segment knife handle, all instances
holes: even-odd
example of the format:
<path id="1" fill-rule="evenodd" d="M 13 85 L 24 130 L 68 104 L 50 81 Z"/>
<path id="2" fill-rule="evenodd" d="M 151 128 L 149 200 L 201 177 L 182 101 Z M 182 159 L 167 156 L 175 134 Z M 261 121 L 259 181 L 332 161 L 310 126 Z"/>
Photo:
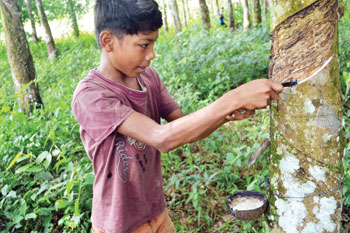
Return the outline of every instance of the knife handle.
<path id="1" fill-rule="evenodd" d="M 285 87 L 289 87 L 296 86 L 298 84 L 298 80 L 294 79 L 292 81 L 288 82 L 286 82 L 282 83 L 282 86 Z"/>

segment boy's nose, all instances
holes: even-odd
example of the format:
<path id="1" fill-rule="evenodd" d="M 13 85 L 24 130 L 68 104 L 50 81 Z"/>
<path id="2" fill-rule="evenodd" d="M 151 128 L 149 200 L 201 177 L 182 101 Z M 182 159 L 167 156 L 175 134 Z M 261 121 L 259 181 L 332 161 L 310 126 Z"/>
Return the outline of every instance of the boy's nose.
<path id="1" fill-rule="evenodd" d="M 147 52 L 146 59 L 146 60 L 150 61 L 154 59 L 155 58 L 155 54 L 153 48 L 152 48 L 148 54 Z"/>
<path id="2" fill-rule="evenodd" d="M 151 43 L 149 47 L 148 48 L 147 54 L 146 56 L 146 60 L 149 61 L 153 60 L 155 57 L 154 47 L 154 43 Z"/>

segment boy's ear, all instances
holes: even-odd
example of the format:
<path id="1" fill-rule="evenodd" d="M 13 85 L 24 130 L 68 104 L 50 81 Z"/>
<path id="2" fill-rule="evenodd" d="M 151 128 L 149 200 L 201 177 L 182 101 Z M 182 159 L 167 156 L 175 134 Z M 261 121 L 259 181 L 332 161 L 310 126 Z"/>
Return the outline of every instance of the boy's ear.
<path id="1" fill-rule="evenodd" d="M 113 42 L 116 38 L 111 32 L 107 31 L 102 31 L 99 36 L 100 42 L 102 49 L 106 51 L 107 52 L 111 52 L 113 49 Z"/>

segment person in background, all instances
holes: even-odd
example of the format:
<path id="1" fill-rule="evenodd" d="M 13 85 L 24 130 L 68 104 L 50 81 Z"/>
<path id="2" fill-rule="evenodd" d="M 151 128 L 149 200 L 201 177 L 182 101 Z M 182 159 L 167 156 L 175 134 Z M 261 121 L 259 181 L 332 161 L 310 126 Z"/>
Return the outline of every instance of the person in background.
<path id="1" fill-rule="evenodd" d="M 225 8 L 221 7 L 219 13 L 219 24 L 225 27 L 226 27 L 226 25 L 224 21 L 224 17 L 223 12 L 224 14 L 224 9 Z"/>

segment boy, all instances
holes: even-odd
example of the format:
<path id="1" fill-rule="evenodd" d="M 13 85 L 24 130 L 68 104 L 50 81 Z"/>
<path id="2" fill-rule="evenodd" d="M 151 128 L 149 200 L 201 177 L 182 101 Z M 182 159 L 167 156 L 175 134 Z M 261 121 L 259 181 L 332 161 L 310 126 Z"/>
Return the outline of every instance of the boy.
<path id="1" fill-rule="evenodd" d="M 272 99 L 278 99 L 278 95 L 282 90 L 282 86 L 267 79 L 249 82 L 227 93 L 211 104 L 185 117 L 179 106 L 170 95 L 154 69 L 149 64 L 155 56 L 153 48 L 158 35 L 158 30 L 162 25 L 162 17 L 155 0 L 97 0 L 95 7 L 95 34 L 101 53 L 100 65 L 89 73 L 78 85 L 74 93 L 72 104 L 73 113 L 80 126 L 81 137 L 86 151 L 93 163 L 95 178 L 93 189 L 92 228 L 94 233 L 155 232 L 169 233 L 176 232 L 167 212 L 162 184 L 160 152 L 166 152 L 187 143 L 203 139 L 223 124 L 232 120 L 241 120 L 253 114 L 255 109 L 265 108 Z M 168 123 L 160 126 L 160 118 L 166 119 Z"/>

